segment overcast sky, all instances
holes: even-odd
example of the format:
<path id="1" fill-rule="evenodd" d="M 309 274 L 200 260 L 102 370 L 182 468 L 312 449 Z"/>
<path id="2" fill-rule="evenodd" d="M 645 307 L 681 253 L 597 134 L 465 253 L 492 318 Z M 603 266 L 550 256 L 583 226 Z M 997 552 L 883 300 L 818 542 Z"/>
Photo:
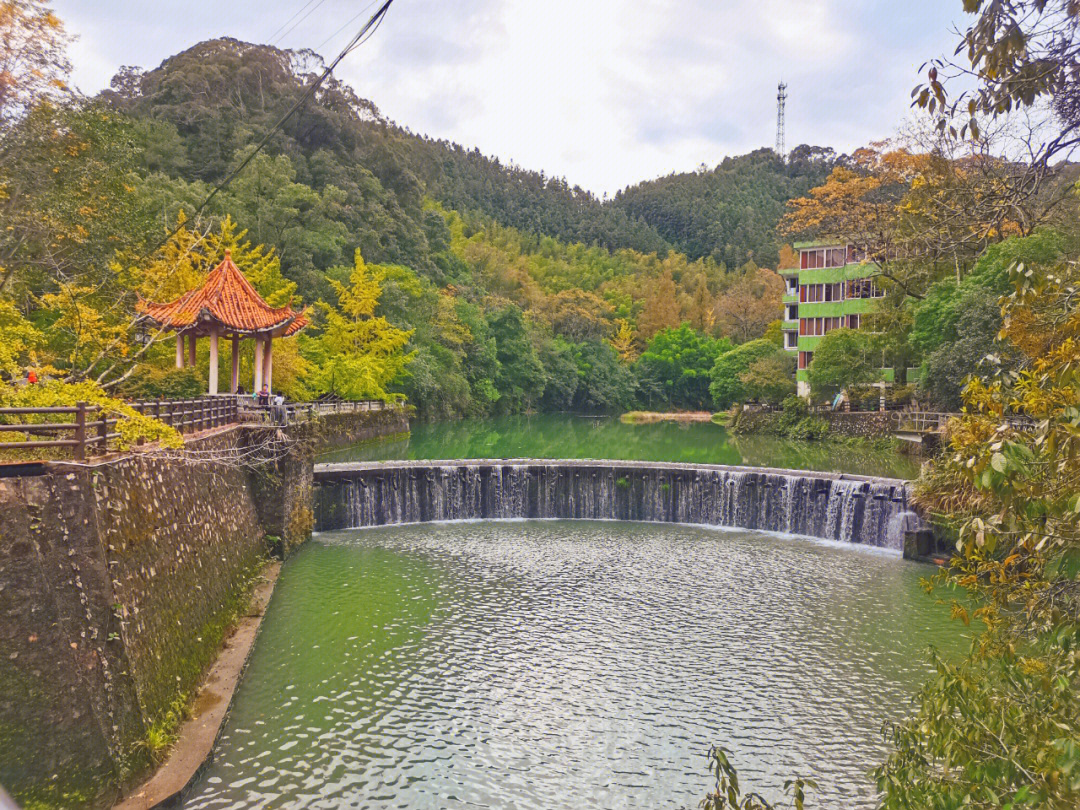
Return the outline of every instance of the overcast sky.
<path id="1" fill-rule="evenodd" d="M 922 61 L 955 49 L 954 28 L 964 21 L 960 0 L 491 0 L 396 0 L 379 32 L 341 65 L 336 73 L 393 120 L 420 133 L 450 139 L 527 168 L 547 171 L 600 194 L 673 171 L 689 170 L 775 142 L 776 86 L 781 77 L 788 83 L 787 143 L 832 146 L 841 152 L 892 135 L 909 114 L 909 95 Z M 225 35 L 286 48 L 313 48 L 332 59 L 372 11 L 367 0 L 190 0 L 182 4 L 152 0 L 53 0 L 55 9 L 79 40 L 72 48 L 76 84 L 87 94 L 102 89 L 121 64 L 154 68 L 167 57 L 205 39 Z"/>

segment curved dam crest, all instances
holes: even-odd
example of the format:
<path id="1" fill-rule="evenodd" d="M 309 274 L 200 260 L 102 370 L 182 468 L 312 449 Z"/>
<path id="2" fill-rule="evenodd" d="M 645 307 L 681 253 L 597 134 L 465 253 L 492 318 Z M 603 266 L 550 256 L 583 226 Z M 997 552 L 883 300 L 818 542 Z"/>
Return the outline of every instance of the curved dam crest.
<path id="1" fill-rule="evenodd" d="M 692 524 L 778 532 L 901 551 L 905 532 L 922 527 L 922 520 L 912 511 L 909 481 L 820 472 L 710 465 L 592 460 L 515 459 L 505 460 L 474 459 L 315 464 L 315 530 L 324 531 L 421 522 L 485 519 L 580 519 Z"/>

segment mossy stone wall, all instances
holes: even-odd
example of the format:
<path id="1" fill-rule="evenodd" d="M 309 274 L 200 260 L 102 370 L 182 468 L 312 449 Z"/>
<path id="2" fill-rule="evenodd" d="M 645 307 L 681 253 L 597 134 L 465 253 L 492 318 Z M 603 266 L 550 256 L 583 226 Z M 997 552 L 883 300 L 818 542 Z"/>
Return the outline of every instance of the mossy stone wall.
<path id="1" fill-rule="evenodd" d="M 413 409 L 409 406 L 378 411 L 332 414 L 321 417 L 317 426 L 317 441 L 320 448 L 340 447 L 387 436 L 409 432 L 409 418 Z"/>
<path id="2" fill-rule="evenodd" d="M 871 411 L 861 412 L 825 412 L 812 412 L 811 416 L 822 420 L 829 425 L 829 435 L 873 439 L 891 437 L 894 425 L 888 413 Z M 775 433 L 783 415 L 781 411 L 747 410 L 738 414 L 737 429 L 739 433 Z"/>
<path id="3" fill-rule="evenodd" d="M 47 475 L 0 478 L 0 781 L 24 807 L 107 807 L 124 782 L 152 764 L 147 739 L 187 698 L 216 657 L 230 625 L 272 548 L 285 556 L 310 536 L 313 519 L 313 454 L 321 446 L 336 446 L 408 431 L 408 410 L 403 409 L 339 414 L 285 428 L 238 426 L 189 440 L 185 457 L 127 456 L 88 465 L 54 465 Z"/>
<path id="4" fill-rule="evenodd" d="M 220 649 L 225 631 L 268 554 L 247 470 L 228 464 L 130 457 L 91 467 L 61 467 L 45 476 L 0 479 L 0 781 L 24 806 L 75 807 L 108 805 L 124 779 L 149 765 L 148 732 L 193 689 Z M 199 450 L 228 453 L 243 431 L 231 430 L 200 443 Z"/>

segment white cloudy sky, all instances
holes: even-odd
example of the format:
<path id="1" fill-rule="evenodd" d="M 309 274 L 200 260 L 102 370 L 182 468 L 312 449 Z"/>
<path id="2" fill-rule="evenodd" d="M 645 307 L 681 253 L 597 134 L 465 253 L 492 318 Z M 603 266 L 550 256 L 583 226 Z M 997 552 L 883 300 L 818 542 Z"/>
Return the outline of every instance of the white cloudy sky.
<path id="1" fill-rule="evenodd" d="M 782 77 L 788 84 L 787 144 L 812 143 L 844 151 L 893 134 L 908 114 L 909 94 L 923 60 L 954 50 L 954 28 L 964 21 L 960 0 L 443 0 L 396 0 L 376 37 L 344 61 L 337 73 L 391 118 L 417 132 L 447 138 L 529 168 L 545 170 L 602 195 L 647 178 L 706 165 L 774 142 L 776 84 Z M 225 35 L 292 48 L 314 48 L 332 58 L 371 11 L 345 27 L 371 0 L 188 0 L 184 3 L 137 0 L 52 0 L 56 10 L 79 39 L 72 51 L 76 81 L 85 93 L 102 89 L 120 65 L 149 67 L 203 39 Z"/>

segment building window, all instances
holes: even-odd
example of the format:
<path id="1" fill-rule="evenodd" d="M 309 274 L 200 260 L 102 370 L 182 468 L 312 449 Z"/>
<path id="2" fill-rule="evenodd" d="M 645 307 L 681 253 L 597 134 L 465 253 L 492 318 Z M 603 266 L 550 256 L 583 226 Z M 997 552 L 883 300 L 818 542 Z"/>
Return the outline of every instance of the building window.
<path id="1" fill-rule="evenodd" d="M 861 324 L 861 318 L 859 314 L 847 315 L 847 327 L 853 329 L 859 329 Z"/>
<path id="2" fill-rule="evenodd" d="M 800 256 L 800 268 L 804 270 L 839 267 L 845 266 L 848 262 L 849 248 L 845 247 L 821 248 L 802 250 Z"/>
<path id="3" fill-rule="evenodd" d="M 881 298 L 885 296 L 885 291 L 877 286 L 872 278 L 866 278 L 848 282 L 846 294 L 848 298 L 857 298 L 862 299 L 877 298 Z"/>
<path id="4" fill-rule="evenodd" d="M 806 369 L 812 361 L 813 356 L 813 352 L 800 351 L 798 355 L 798 369 Z"/>

